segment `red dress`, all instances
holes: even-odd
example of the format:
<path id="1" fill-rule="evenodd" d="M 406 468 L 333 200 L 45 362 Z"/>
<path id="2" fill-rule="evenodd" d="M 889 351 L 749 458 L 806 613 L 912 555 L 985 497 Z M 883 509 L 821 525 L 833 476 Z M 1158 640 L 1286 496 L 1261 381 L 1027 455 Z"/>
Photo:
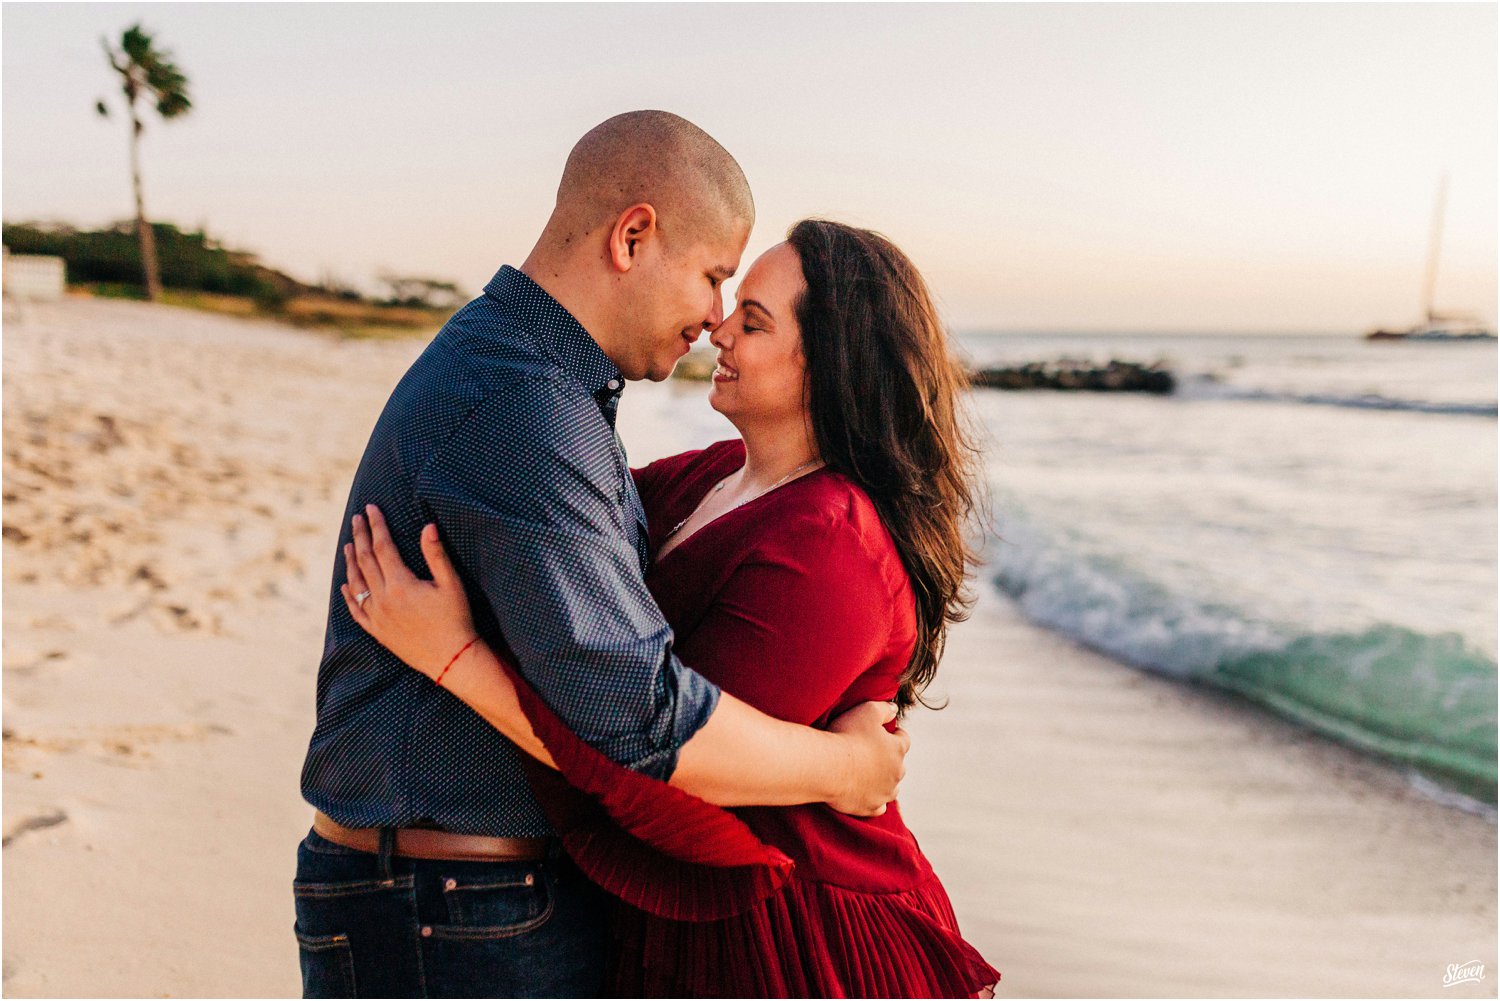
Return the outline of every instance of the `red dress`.
<path id="1" fill-rule="evenodd" d="M 949 899 L 893 803 L 879 818 L 851 818 L 825 806 L 720 808 L 612 763 L 573 736 L 523 683 L 521 703 L 566 780 L 538 765 L 529 770 L 539 798 L 572 856 L 590 877 L 625 901 L 616 922 L 615 991 L 622 996 L 857 997 L 970 997 L 1001 978 L 959 934 Z M 646 581 L 674 631 L 678 656 L 727 692 L 777 718 L 819 727 L 858 702 L 893 699 L 916 642 L 915 610 L 909 578 L 868 495 L 840 474 L 819 469 L 709 522 L 650 568 Z M 662 460 L 634 472 L 649 521 L 652 552 L 717 482 L 744 465 L 744 446 L 737 439 Z"/>

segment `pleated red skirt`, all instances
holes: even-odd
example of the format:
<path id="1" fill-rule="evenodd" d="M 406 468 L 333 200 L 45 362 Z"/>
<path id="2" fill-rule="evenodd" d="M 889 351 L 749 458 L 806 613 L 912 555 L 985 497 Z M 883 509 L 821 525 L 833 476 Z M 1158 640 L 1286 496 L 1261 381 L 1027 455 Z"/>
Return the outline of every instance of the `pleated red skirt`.
<path id="1" fill-rule="evenodd" d="M 957 923 L 945 891 L 935 877 L 916 889 L 900 893 L 868 894 L 794 878 L 786 887 L 740 914 L 716 921 L 690 922 L 660 918 L 634 908 L 622 908 L 616 922 L 613 990 L 620 997 L 899 998 L 965 998 L 997 983 L 1001 977 L 958 933 Z"/>

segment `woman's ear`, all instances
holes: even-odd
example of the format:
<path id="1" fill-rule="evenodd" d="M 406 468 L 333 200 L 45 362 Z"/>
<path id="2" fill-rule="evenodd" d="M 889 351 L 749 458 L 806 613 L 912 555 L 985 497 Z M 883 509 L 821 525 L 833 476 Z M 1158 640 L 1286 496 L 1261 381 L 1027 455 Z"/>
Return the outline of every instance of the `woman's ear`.
<path id="1" fill-rule="evenodd" d="M 637 262 L 639 252 L 647 242 L 658 238 L 657 217 L 654 207 L 648 203 L 637 203 L 624 210 L 617 219 L 609 235 L 608 251 L 610 263 L 620 272 L 628 271 Z"/>

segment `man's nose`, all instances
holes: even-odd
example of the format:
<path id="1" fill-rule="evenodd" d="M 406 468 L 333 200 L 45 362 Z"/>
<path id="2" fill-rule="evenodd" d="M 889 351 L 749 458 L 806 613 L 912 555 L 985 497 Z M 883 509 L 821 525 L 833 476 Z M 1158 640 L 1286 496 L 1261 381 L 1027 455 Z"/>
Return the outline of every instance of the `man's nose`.
<path id="1" fill-rule="evenodd" d="M 724 319 L 723 306 L 723 300 L 721 288 L 715 287 L 713 291 L 713 295 L 710 314 L 704 321 L 703 326 L 704 330 L 712 330 L 721 325 Z"/>

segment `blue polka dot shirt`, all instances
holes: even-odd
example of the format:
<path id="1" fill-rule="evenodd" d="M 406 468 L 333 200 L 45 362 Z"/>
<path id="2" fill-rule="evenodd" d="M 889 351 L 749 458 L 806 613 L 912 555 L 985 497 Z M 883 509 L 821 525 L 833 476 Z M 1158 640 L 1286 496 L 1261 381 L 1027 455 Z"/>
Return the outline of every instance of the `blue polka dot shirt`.
<path id="1" fill-rule="evenodd" d="M 550 832 L 520 767 L 520 751 L 460 701 L 393 657 L 353 622 L 337 589 L 345 578 L 341 550 L 350 537 L 349 519 L 368 502 L 380 506 L 406 564 L 430 577 L 418 541 L 423 524 L 433 520 L 467 587 L 478 629 L 490 642 L 512 650 L 526 678 L 577 734 L 612 760 L 659 778 L 671 777 L 681 745 L 704 724 L 718 703 L 719 689 L 676 659 L 672 632 L 643 582 L 648 555 L 645 515 L 614 425 L 624 382 L 618 370 L 572 315 L 524 274 L 504 266 L 475 300 L 456 312 L 395 388 L 372 434 L 353 482 L 335 561 L 325 646 L 317 681 L 317 720 L 301 778 L 306 801 L 349 826 L 434 826 L 465 833 L 523 837 Z"/>

